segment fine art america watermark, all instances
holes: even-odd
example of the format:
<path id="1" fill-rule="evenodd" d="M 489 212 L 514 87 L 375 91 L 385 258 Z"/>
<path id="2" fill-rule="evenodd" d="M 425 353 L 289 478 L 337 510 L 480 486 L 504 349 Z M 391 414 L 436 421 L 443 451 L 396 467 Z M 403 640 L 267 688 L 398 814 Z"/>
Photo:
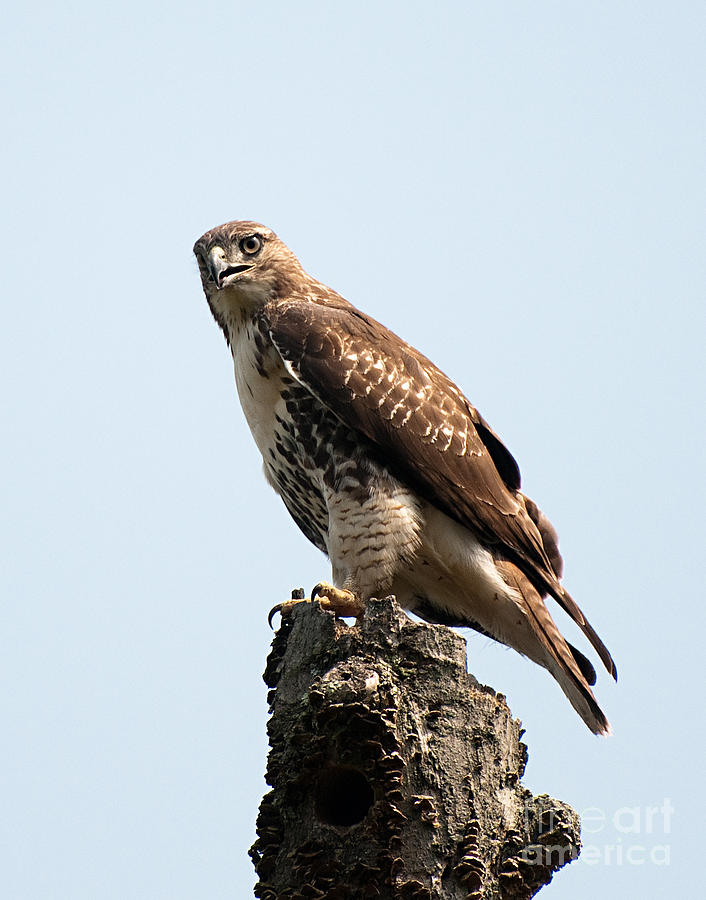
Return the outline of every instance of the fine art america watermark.
<path id="1" fill-rule="evenodd" d="M 670 799 L 666 797 L 660 804 L 640 806 L 622 806 L 610 814 L 594 806 L 581 812 L 583 846 L 579 860 L 589 865 L 641 866 L 645 865 L 668 866 L 671 861 L 671 845 L 669 841 L 675 809 Z"/>
<path id="2" fill-rule="evenodd" d="M 663 867 L 671 864 L 671 844 L 669 840 L 675 808 L 668 797 L 659 804 L 639 806 L 622 806 L 610 812 L 594 806 L 586 809 L 580 813 L 582 846 L 578 860 L 588 865 L 621 866 L 639 866 L 650 865 Z M 533 864 L 561 863 L 577 857 L 577 848 L 552 842 L 551 836 L 562 832 L 560 817 L 554 810 L 545 810 L 542 831 L 549 841 L 539 838 L 541 843 L 525 848 L 523 855 L 526 862 Z"/>

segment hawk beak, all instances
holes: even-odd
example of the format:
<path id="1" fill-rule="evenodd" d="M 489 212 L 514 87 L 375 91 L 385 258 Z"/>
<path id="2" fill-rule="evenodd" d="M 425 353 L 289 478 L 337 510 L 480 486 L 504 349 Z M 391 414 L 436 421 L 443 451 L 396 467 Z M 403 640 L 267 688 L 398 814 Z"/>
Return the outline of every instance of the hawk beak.
<path id="1" fill-rule="evenodd" d="M 220 247 L 214 247 L 210 252 L 208 258 L 208 267 L 212 279 L 220 290 L 222 276 L 228 266 L 225 251 Z"/>
<path id="2" fill-rule="evenodd" d="M 222 247 L 215 247 L 209 252 L 208 262 L 208 266 L 211 277 L 219 290 L 235 279 L 239 274 L 252 268 L 252 265 L 230 265 L 227 260 L 225 252 Z"/>

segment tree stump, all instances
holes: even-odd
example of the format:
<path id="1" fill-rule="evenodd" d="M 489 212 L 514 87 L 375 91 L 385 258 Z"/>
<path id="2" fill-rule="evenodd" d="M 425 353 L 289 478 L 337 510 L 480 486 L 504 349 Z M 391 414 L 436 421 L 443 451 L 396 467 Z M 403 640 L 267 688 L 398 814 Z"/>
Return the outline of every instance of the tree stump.
<path id="1" fill-rule="evenodd" d="M 447 627 L 411 622 L 392 597 L 370 602 L 363 617 L 350 626 L 316 604 L 300 603 L 284 620 L 273 642 L 264 678 L 270 688 L 269 755 L 266 778 L 272 789 L 263 797 L 257 822 L 257 839 L 250 852 L 259 878 L 254 894 L 263 900 L 327 898 L 334 900 L 442 900 L 531 898 L 564 864 L 579 856 L 579 816 L 567 805 L 543 795 L 535 797 L 519 783 L 528 757 L 520 722 L 512 718 L 503 696 L 480 684 L 466 670 L 465 639 Z"/>

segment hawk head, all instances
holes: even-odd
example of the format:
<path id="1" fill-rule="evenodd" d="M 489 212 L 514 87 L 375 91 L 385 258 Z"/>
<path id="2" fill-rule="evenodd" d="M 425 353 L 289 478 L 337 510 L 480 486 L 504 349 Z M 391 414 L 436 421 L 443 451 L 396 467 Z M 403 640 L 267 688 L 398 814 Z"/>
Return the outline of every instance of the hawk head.
<path id="1" fill-rule="evenodd" d="M 298 260 L 272 230 L 258 223 L 249 221 L 233 221 L 212 229 L 199 238 L 194 246 L 204 290 L 214 312 L 226 313 L 229 308 L 259 305 L 276 296 L 291 290 L 291 281 L 302 273 Z"/>

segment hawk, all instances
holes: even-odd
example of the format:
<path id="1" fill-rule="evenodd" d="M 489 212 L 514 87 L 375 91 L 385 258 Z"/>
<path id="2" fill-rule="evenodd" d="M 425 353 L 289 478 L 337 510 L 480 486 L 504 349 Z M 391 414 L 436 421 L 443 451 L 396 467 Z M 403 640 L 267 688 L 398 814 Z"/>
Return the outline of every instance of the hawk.
<path id="1" fill-rule="evenodd" d="M 264 474 L 305 536 L 330 558 L 333 584 L 321 583 L 312 592 L 341 614 L 359 614 L 367 599 L 394 594 L 403 607 L 432 623 L 470 627 L 510 647 L 549 670 L 592 733 L 609 734 L 610 727 L 591 690 L 597 676 L 589 660 L 563 638 L 544 602 L 551 596 L 576 622 L 613 678 L 618 675 L 611 655 L 561 582 L 563 566 L 556 531 L 537 505 L 522 493 L 518 464 L 491 427 L 448 377 L 411 345 L 305 272 L 296 256 L 269 228 L 251 221 L 232 221 L 208 231 L 194 245 L 206 299 L 232 353 L 237 388 L 244 414 L 263 459 Z"/>

